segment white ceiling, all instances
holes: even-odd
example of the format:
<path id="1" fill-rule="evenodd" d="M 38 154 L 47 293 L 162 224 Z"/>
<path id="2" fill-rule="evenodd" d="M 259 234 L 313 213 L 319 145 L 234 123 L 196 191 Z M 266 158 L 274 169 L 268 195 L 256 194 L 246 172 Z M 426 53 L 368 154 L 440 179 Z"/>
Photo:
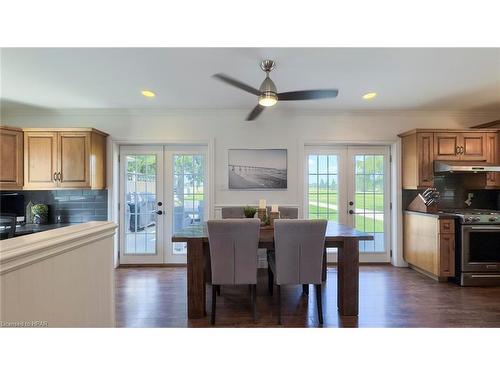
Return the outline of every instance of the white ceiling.
<path id="1" fill-rule="evenodd" d="M 1 97 L 4 110 L 34 108 L 64 109 L 69 108 L 162 108 L 169 109 L 192 108 L 252 108 L 256 103 L 255 97 L 211 78 L 212 74 L 222 72 L 257 88 L 265 76 L 258 66 L 261 59 L 270 58 L 276 61 L 277 67 L 271 76 L 280 91 L 323 88 L 339 88 L 339 98 L 325 100 L 279 103 L 280 108 L 338 110 L 423 110 L 500 111 L 500 49 L 465 48 L 461 49 L 305 48 L 149 48 L 90 48 L 23 48 L 1 50 Z M 361 94 L 376 90 L 379 96 L 371 102 L 362 101 Z M 156 99 L 146 99 L 139 92 L 146 88 L 156 91 Z"/>

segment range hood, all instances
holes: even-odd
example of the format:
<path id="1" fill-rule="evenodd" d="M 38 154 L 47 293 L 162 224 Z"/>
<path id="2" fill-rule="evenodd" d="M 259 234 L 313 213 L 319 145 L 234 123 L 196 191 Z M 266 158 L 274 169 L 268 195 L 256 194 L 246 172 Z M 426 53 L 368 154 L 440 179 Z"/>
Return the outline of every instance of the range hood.
<path id="1" fill-rule="evenodd" d="M 500 172 L 500 165 L 482 162 L 466 162 L 444 161 L 434 161 L 434 172 L 439 173 L 477 173 L 496 172 Z"/>

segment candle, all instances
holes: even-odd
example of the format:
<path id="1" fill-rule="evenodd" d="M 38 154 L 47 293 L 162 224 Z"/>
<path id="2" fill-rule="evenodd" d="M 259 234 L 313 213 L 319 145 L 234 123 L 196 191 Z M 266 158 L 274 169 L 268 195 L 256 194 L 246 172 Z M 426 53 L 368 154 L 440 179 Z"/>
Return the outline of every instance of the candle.
<path id="1" fill-rule="evenodd" d="M 274 204 L 273 203 L 271 210 L 271 212 L 279 212 L 278 207 L 278 205 Z"/>
<path id="2" fill-rule="evenodd" d="M 266 207 L 266 200 L 264 199 L 260 199 L 259 202 L 259 208 L 261 209 L 265 209 Z"/>

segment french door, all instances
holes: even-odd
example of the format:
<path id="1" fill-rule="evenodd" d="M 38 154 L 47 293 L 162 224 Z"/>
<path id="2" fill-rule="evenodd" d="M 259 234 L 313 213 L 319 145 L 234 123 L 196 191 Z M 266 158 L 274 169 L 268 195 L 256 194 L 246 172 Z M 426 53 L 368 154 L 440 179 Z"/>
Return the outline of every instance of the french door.
<path id="1" fill-rule="evenodd" d="M 305 216 L 309 218 L 316 218 L 325 219 L 348 225 L 359 230 L 370 233 L 375 237 L 373 241 L 360 241 L 360 262 L 390 262 L 390 256 L 390 192 L 389 147 L 365 146 L 326 147 L 306 146 L 305 169 L 306 173 Z M 328 262 L 336 262 L 337 258 L 336 249 L 328 249 L 327 258 Z"/>
<path id="2" fill-rule="evenodd" d="M 186 243 L 171 243 L 172 232 L 191 226 L 202 225 L 208 217 L 207 192 L 207 157 L 206 146 L 121 146 L 120 154 L 120 264 L 186 263 Z"/>

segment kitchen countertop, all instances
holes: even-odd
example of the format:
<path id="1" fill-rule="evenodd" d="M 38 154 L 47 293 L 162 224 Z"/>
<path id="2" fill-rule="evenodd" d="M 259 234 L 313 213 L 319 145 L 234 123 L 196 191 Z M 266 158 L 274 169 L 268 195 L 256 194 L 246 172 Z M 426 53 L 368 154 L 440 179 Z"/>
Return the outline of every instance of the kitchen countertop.
<path id="1" fill-rule="evenodd" d="M 430 216 L 439 218 L 444 219 L 453 219 L 457 218 L 457 215 L 450 213 L 439 212 L 439 211 L 436 213 L 428 213 L 416 211 L 406 210 L 404 210 L 404 213 L 411 214 L 422 215 L 426 216 Z"/>
<path id="2" fill-rule="evenodd" d="M 17 237 L 34 233 L 37 233 L 49 230 L 65 227 L 77 224 L 79 223 L 58 223 L 56 224 L 27 224 L 19 226 L 16 227 L 15 237 Z"/>

